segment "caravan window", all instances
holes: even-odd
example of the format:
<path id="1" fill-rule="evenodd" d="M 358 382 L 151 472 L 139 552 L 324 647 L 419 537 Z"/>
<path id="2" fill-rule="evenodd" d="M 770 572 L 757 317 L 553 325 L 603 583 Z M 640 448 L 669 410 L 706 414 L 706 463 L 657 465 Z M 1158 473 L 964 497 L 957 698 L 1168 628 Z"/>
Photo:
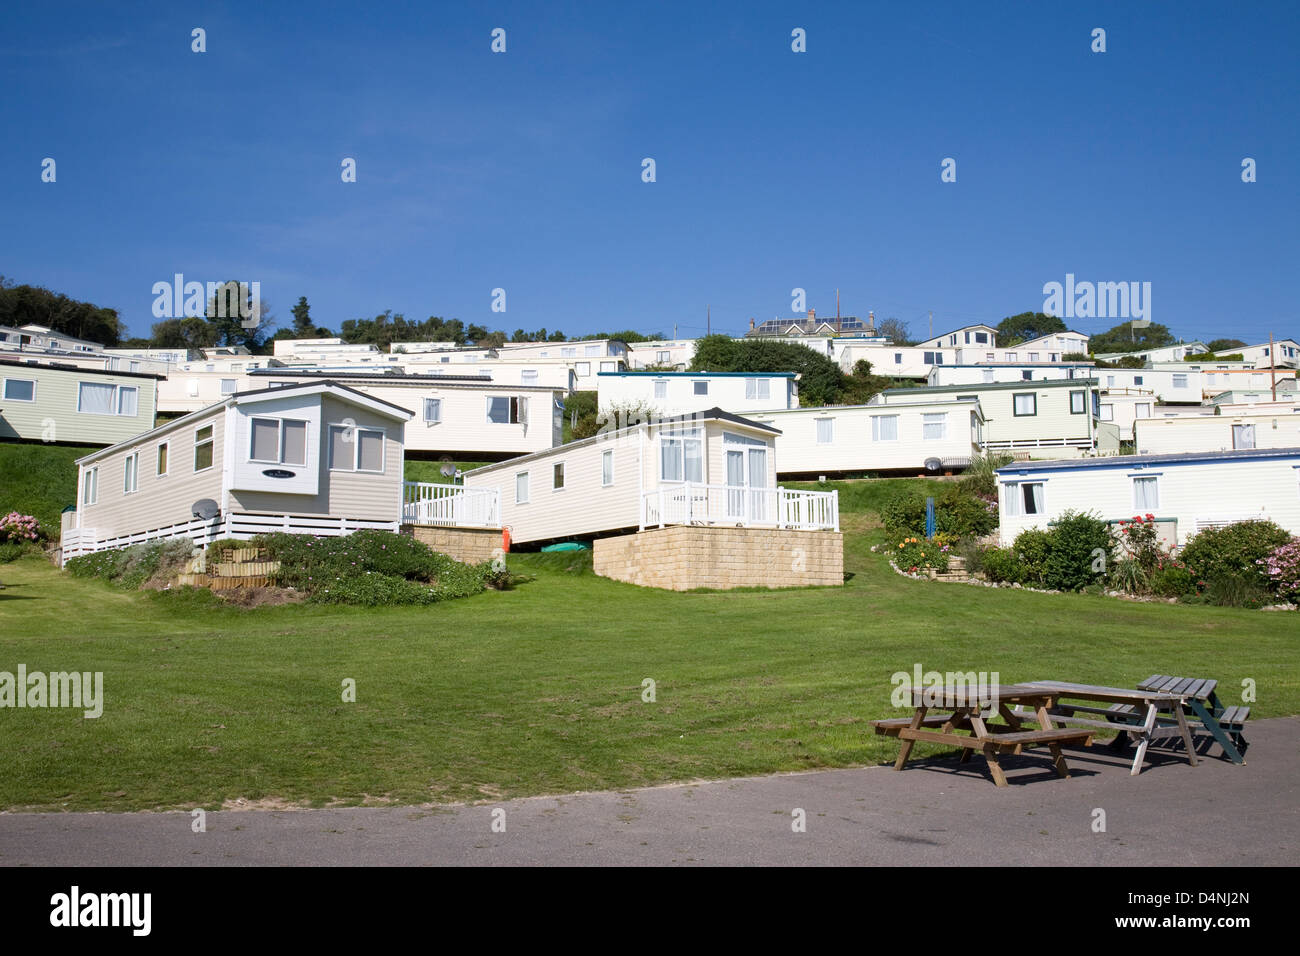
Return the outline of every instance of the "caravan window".
<path id="1" fill-rule="evenodd" d="M 1044 482 L 1018 482 L 1006 484 L 1005 503 L 1008 516 L 1026 516 L 1039 515 L 1045 513 Z"/>
<path id="2" fill-rule="evenodd" d="M 251 418 L 250 423 L 250 444 L 249 461 L 304 466 L 306 462 L 306 441 L 307 423 L 303 421 L 273 418 Z"/>
<path id="3" fill-rule="evenodd" d="M 660 436 L 660 455 L 661 467 L 660 476 L 662 481 L 674 481 L 703 482 L 703 443 L 698 430 L 673 433 Z"/>
<path id="4" fill-rule="evenodd" d="M 197 429 L 195 433 L 194 456 L 194 471 L 198 472 L 213 466 L 214 434 L 214 425 L 208 425 Z"/>
<path id="5" fill-rule="evenodd" d="M 504 424 L 513 424 L 522 422 L 526 416 L 526 400 L 515 397 L 492 396 L 487 398 L 487 419 L 489 423 Z"/>

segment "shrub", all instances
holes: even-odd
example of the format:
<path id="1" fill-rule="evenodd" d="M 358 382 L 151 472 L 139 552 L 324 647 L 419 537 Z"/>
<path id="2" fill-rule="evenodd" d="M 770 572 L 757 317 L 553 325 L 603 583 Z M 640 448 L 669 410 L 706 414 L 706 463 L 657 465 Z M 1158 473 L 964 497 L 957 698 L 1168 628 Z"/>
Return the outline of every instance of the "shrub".
<path id="1" fill-rule="evenodd" d="M 65 569 L 75 577 L 98 578 L 127 589 L 138 589 L 156 577 L 176 573 L 193 552 L 193 543 L 187 539 L 171 539 L 135 545 L 124 549 L 112 549 L 74 557 L 66 562 Z"/>
<path id="2" fill-rule="evenodd" d="M 970 494 L 982 498 L 996 500 L 998 490 L 996 476 L 996 469 L 1012 462 L 1013 458 L 1010 454 L 990 453 L 974 456 L 959 482 L 960 486 Z"/>
<path id="3" fill-rule="evenodd" d="M 1196 579 L 1186 568 L 1180 565 L 1171 564 L 1157 570 L 1150 576 L 1149 587 L 1153 593 L 1163 597 L 1179 597 L 1184 595 L 1197 593 Z"/>
<path id="4" fill-rule="evenodd" d="M 1266 556 L 1256 561 L 1270 581 L 1270 586 L 1280 597 L 1293 603 L 1300 603 L 1300 538 L 1292 538 L 1290 541 L 1276 548 Z"/>
<path id="5" fill-rule="evenodd" d="M 412 537 L 383 531 L 359 531 L 346 536 L 320 537 L 275 533 L 254 537 L 245 546 L 265 548 L 269 559 L 280 562 L 275 583 L 307 592 L 313 600 L 371 606 L 378 604 L 425 604 L 482 592 L 493 574 L 489 563 L 470 567 L 435 551 Z"/>
<path id="6" fill-rule="evenodd" d="M 1270 603 L 1271 595 L 1265 588 L 1260 586 L 1255 579 L 1233 574 L 1228 574 L 1211 580 L 1205 594 L 1209 602 L 1218 606 L 1248 608 L 1260 608 Z"/>
<path id="7" fill-rule="evenodd" d="M 1111 563 L 1113 544 L 1109 525 L 1096 516 L 1067 511 L 1056 520 L 1050 534 L 1050 541 L 1043 563 L 1042 581 L 1047 587 L 1059 590 L 1077 590 L 1105 576 L 1107 566 Z"/>
<path id="8" fill-rule="evenodd" d="M 894 561 L 900 570 L 914 572 L 923 571 L 928 568 L 933 568 L 941 572 L 947 571 L 950 546 L 937 541 L 914 537 L 908 537 L 899 542 Z"/>
<path id="9" fill-rule="evenodd" d="M 1213 585 L 1217 581 L 1236 577 L 1258 589 L 1267 588 L 1271 582 L 1265 566 L 1257 563 L 1291 540 L 1289 533 L 1270 521 L 1254 520 L 1200 532 L 1190 539 L 1179 556 L 1191 573 Z M 1230 589 L 1236 585 L 1224 585 Z"/>
<path id="10" fill-rule="evenodd" d="M 1020 560 L 1013 548 L 991 547 L 980 552 L 980 562 L 985 576 L 991 581 L 997 582 L 1014 583 L 1022 582 L 1023 576 L 1023 568 Z"/>
<path id="11" fill-rule="evenodd" d="M 935 498 L 936 531 L 958 538 L 983 536 L 996 528 L 998 522 L 996 505 L 974 495 L 958 484 L 952 484 L 942 490 Z M 893 538 L 923 535 L 925 530 L 926 495 L 914 488 L 898 492 L 884 501 L 880 508 L 880 517 L 887 533 Z"/>
<path id="12" fill-rule="evenodd" d="M 9 563 L 28 553 L 38 553 L 39 549 L 31 542 L 10 541 L 0 543 L 0 564 Z"/>
<path id="13" fill-rule="evenodd" d="M 1021 583 L 1037 587 L 1043 586 L 1046 578 L 1048 559 L 1052 549 L 1053 537 L 1051 532 L 1040 529 L 1030 528 L 1023 531 L 1018 535 L 1013 543 L 1012 548 L 1019 562 L 1021 574 L 1019 579 Z"/>
<path id="14" fill-rule="evenodd" d="M 45 537 L 36 518 L 16 512 L 11 512 L 0 519 L 0 543 L 13 542 L 37 542 Z"/>
<path id="15" fill-rule="evenodd" d="M 1123 557 L 1111 565 L 1109 579 L 1114 588 L 1123 592 L 1136 595 L 1147 593 L 1152 584 L 1151 576 L 1138 561 L 1130 557 Z"/>

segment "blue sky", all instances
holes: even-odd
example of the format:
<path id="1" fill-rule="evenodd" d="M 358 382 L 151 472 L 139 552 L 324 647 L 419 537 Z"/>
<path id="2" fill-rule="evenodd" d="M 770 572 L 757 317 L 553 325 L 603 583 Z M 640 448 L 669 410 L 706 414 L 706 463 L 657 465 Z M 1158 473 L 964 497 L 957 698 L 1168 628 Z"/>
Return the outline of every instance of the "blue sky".
<path id="1" fill-rule="evenodd" d="M 255 279 L 283 325 L 300 294 L 323 326 L 391 309 L 420 320 L 432 314 L 500 328 L 703 332 L 707 305 L 716 331 L 743 332 L 749 320 L 791 315 L 791 289 L 806 288 L 809 306 L 833 315 L 838 286 L 845 314 L 898 316 L 924 335 L 933 309 L 935 331 L 1042 307 L 1046 281 L 1150 281 L 1153 318 L 1186 338 L 1300 336 L 1295 285 L 1300 254 L 1299 5 L 1238 3 L 606 4 L 277 3 L 28 4 L 8 9 L 0 54 L 5 134 L 0 150 L 1 274 L 119 309 L 134 334 L 148 334 L 155 281 Z M 342 158 L 356 158 L 357 183 L 340 182 Z M 190 52 L 192 28 L 207 30 L 207 53 Z M 42 158 L 57 160 L 57 183 L 40 182 Z M 1097 317 L 1069 323 L 1091 333 L 1116 323 Z M 507 53 L 489 51 L 493 27 L 506 29 Z M 1256 159 L 1258 182 L 1241 182 L 1242 158 Z M 943 158 L 957 160 L 957 182 L 939 181 Z M 807 53 L 791 52 L 793 28 L 807 30 Z M 642 158 L 655 158 L 657 182 L 641 182 Z M 1093 27 L 1106 29 L 1106 53 L 1091 52 Z M 495 287 L 506 289 L 506 313 L 490 311 Z"/>

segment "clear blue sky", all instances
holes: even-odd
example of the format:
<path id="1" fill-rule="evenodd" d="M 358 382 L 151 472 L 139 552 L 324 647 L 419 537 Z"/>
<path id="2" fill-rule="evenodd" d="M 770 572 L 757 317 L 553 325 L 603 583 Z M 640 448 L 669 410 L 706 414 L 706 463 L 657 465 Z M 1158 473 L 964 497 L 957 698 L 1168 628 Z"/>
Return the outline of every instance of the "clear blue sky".
<path id="1" fill-rule="evenodd" d="M 898 316 L 923 335 L 933 309 L 935 330 L 1043 307 L 1042 285 L 1074 273 L 1079 280 L 1152 282 L 1152 318 L 1185 337 L 1300 335 L 1296 288 L 1300 258 L 1300 3 L 1071 3 L 779 4 L 745 3 L 348 4 L 277 2 L 10 5 L 0 45 L 5 137 L 0 149 L 1 274 L 119 309 L 134 335 L 149 332 L 153 284 L 178 272 L 193 280 L 256 279 L 282 325 L 300 294 L 323 326 L 391 309 L 420 320 L 432 314 L 500 328 L 703 332 L 708 304 L 716 331 L 743 332 L 749 320 L 791 315 L 791 288 L 802 287 L 819 313 L 833 312 L 837 286 L 845 314 Z M 489 52 L 492 28 L 507 30 L 507 53 Z M 42 158 L 57 159 L 57 183 L 40 182 Z M 341 183 L 340 162 L 355 157 L 359 181 Z M 490 312 L 492 288 L 506 288 L 507 313 Z M 190 52 L 192 28 L 207 30 L 207 53 Z M 939 182 L 944 157 L 957 160 L 957 183 Z M 1258 182 L 1241 182 L 1242 158 L 1257 160 Z M 1103 318 L 1068 323 L 1088 333 L 1116 324 Z M 1106 29 L 1107 53 L 1090 51 L 1092 28 Z M 641 182 L 642 158 L 656 159 L 657 183 Z M 807 30 L 807 53 L 790 51 L 794 27 Z"/>

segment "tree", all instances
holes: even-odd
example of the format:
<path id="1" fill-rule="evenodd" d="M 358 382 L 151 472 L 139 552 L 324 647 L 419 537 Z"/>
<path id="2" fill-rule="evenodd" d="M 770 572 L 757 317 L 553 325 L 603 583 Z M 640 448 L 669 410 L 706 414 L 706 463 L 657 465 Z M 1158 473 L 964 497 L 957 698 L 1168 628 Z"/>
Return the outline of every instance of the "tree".
<path id="1" fill-rule="evenodd" d="M 26 324 L 38 324 L 61 334 L 99 343 L 109 347 L 117 347 L 126 329 L 116 310 L 73 299 L 41 287 L 16 284 L 0 275 L 0 325 L 19 327 Z"/>
<path id="2" fill-rule="evenodd" d="M 818 406 L 840 402 L 845 385 L 845 375 L 836 363 L 803 345 L 760 339 L 737 340 L 725 335 L 711 335 L 698 340 L 691 371 L 740 372 L 795 372 L 801 376 L 799 386 L 801 406 Z"/>
<path id="3" fill-rule="evenodd" d="M 1068 331 L 1067 326 L 1060 318 L 1039 312 L 1026 312 L 1003 318 L 997 325 L 999 345 L 1012 346 L 1053 333 Z"/>
<path id="4" fill-rule="evenodd" d="M 300 296 L 298 302 L 291 311 L 293 316 L 293 332 L 299 337 L 310 337 L 314 328 L 309 312 L 309 305 L 305 296 Z"/>
<path id="5" fill-rule="evenodd" d="M 247 284 L 232 280 L 221 284 L 208 304 L 206 312 L 207 322 L 215 331 L 215 345 L 247 347 L 250 352 L 258 350 L 271 335 L 275 322 L 267 302 L 254 294 Z"/>
<path id="6" fill-rule="evenodd" d="M 1228 351 L 1245 347 L 1249 344 L 1239 339 L 1229 338 L 1220 338 L 1207 343 L 1207 348 L 1210 353 L 1216 353 L 1222 351 Z"/>
<path id="7" fill-rule="evenodd" d="M 1113 352 L 1134 352 L 1176 344 L 1177 341 L 1166 325 L 1154 323 L 1145 328 L 1133 328 L 1129 321 L 1125 321 L 1100 334 L 1091 337 L 1089 345 L 1093 354 Z"/>
<path id="8" fill-rule="evenodd" d="M 890 317 L 880 322 L 877 326 L 877 334 L 886 337 L 891 343 L 901 346 L 908 346 L 916 344 L 910 336 L 909 323 L 894 317 Z"/>

